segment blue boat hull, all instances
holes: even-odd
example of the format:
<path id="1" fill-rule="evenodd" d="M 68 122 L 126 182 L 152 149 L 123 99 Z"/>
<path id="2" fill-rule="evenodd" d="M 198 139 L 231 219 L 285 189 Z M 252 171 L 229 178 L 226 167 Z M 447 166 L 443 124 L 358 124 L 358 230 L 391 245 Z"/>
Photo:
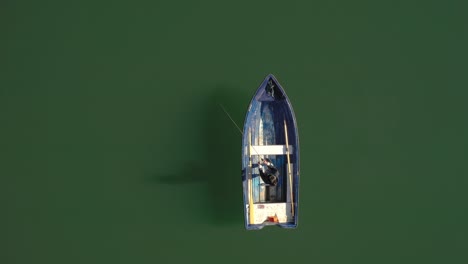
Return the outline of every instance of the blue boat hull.
<path id="1" fill-rule="evenodd" d="M 299 141 L 297 125 L 293 109 L 289 100 L 284 90 L 274 76 L 270 74 L 265 78 L 252 99 L 245 118 L 242 144 L 242 177 L 244 204 L 245 226 L 248 230 L 260 229 L 269 225 L 275 225 L 285 228 L 296 228 L 298 223 L 299 179 Z M 274 186 L 264 182 L 259 175 L 259 162 L 263 158 L 269 158 L 279 171 L 278 184 Z"/>

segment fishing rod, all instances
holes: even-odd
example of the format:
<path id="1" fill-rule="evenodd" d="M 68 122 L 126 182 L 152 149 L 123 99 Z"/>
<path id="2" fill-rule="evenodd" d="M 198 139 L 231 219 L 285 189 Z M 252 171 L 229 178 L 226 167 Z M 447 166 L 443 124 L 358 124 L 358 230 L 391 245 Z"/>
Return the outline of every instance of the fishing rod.
<path id="1" fill-rule="evenodd" d="M 242 131 L 230 115 L 223 106 L 222 104 L 218 103 L 225 113 L 236 127 L 243 137 L 243 133 Z M 264 163 L 268 166 L 272 165 L 272 163 L 266 160 L 260 156 L 260 155 L 253 146 L 249 143 L 249 149 L 253 149 L 256 154 L 258 155 L 259 159 L 261 159 L 262 163 Z M 252 159 L 250 156 L 249 159 L 250 165 L 252 161 Z M 259 167 L 260 165 L 260 160 L 258 163 Z M 250 137 L 250 133 L 249 132 L 249 137 Z M 249 166 L 252 168 L 252 165 Z M 249 139 L 250 142 L 250 138 Z M 259 168 L 260 171 L 260 167 Z"/>
<path id="2" fill-rule="evenodd" d="M 243 133 L 242 131 L 230 115 L 223 106 L 222 104 L 218 103 L 218 104 L 229 118 L 236 127 L 243 137 Z M 252 148 L 256 153 L 259 157 L 261 155 L 256 151 L 255 147 L 252 147 Z M 261 158 L 262 160 L 263 162 L 263 158 Z"/>

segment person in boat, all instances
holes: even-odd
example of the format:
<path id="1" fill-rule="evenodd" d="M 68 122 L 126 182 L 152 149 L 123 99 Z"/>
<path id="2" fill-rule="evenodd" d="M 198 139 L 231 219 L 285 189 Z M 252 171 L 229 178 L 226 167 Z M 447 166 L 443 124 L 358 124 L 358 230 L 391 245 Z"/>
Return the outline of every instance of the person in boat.
<path id="1" fill-rule="evenodd" d="M 279 171 L 278 170 L 271 161 L 271 160 L 267 158 L 263 159 L 262 157 L 261 162 L 257 163 L 259 164 L 259 170 L 260 176 L 265 184 L 267 184 L 275 186 L 278 184 Z"/>

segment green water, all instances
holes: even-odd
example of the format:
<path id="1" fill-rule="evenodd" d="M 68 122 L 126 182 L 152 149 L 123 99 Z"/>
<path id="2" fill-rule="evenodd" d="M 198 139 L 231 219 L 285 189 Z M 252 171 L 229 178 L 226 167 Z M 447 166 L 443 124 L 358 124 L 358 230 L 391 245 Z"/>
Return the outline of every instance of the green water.
<path id="1" fill-rule="evenodd" d="M 205 261 L 287 263 L 293 261 L 309 263 L 468 263 L 468 196 L 467 51 L 468 41 L 466 7 L 461 2 L 403 1 L 380 3 L 373 1 L 247 1 L 239 2 L 201 1 L 121 1 L 107 2 L 21 1 L 5 0 L 0 5 L 0 208 L 0 263 L 193 263 Z M 258 232 L 244 230 L 240 168 L 241 135 L 217 104 L 221 103 L 241 126 L 251 97 L 267 73 L 273 73 L 285 89 L 296 111 L 301 143 L 301 181 L 299 229 L 287 230 L 271 227 Z"/>

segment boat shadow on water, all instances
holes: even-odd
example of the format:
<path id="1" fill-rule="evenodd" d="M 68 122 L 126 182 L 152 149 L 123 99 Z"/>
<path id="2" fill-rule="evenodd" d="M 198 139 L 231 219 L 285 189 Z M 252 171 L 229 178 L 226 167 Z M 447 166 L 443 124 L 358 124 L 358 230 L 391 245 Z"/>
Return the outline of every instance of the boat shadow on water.
<path id="1" fill-rule="evenodd" d="M 246 111 L 252 94 L 238 91 L 232 87 L 220 84 L 209 96 L 205 98 L 202 107 L 201 125 L 196 128 L 202 129 L 202 138 L 193 138 L 193 140 L 201 140 L 201 144 L 195 145 L 202 146 L 199 150 L 200 155 L 197 162 L 185 162 L 172 174 L 155 176 L 158 183 L 173 185 L 202 184 L 207 188 L 196 187 L 197 191 L 206 193 L 206 199 L 203 206 L 204 210 L 197 215 L 204 222 L 208 221 L 216 225 L 237 225 L 243 228 L 243 216 L 241 171 L 241 144 L 242 138 L 239 131 L 224 112 L 220 105 L 222 105 L 241 129 L 242 129 Z M 197 197 L 203 194 L 196 194 Z"/>

